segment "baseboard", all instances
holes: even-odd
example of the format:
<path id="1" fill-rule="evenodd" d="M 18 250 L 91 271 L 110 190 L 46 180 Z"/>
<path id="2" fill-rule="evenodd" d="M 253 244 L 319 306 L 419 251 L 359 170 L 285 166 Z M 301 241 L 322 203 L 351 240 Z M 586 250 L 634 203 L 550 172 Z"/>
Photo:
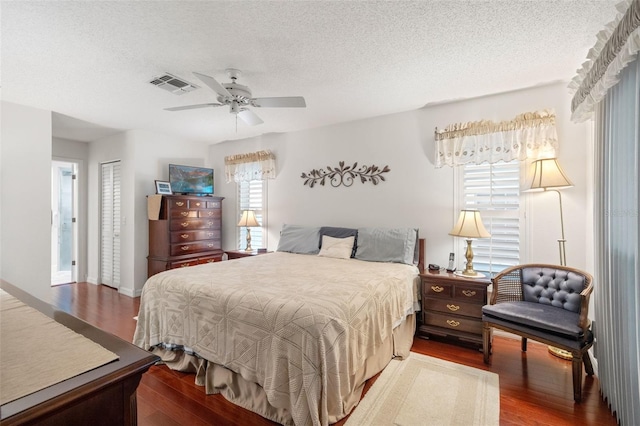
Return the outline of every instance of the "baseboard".
<path id="1" fill-rule="evenodd" d="M 141 289 L 136 290 L 128 288 L 124 288 L 120 287 L 118 290 L 119 293 L 133 298 L 138 297 L 141 295 Z"/>
<path id="2" fill-rule="evenodd" d="M 91 284 L 98 285 L 98 279 L 96 277 L 92 277 L 88 276 L 86 278 L 86 282 L 90 283 Z"/>

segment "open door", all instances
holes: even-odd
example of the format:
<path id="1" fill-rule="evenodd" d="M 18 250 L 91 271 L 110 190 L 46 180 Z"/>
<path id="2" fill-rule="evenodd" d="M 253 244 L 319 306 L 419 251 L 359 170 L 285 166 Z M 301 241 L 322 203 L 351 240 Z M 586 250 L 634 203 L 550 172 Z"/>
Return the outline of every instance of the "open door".
<path id="1" fill-rule="evenodd" d="M 76 282 L 77 278 L 77 265 L 76 261 L 77 249 L 77 173 L 78 167 L 77 163 L 53 160 L 52 165 L 52 202 L 51 223 L 52 259 L 51 284 L 55 285 Z"/>

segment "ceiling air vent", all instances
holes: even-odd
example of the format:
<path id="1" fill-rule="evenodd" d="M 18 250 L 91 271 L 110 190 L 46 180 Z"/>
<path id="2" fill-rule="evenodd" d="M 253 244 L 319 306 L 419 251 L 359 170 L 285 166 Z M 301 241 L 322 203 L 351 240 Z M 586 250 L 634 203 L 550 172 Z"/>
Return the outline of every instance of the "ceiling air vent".
<path id="1" fill-rule="evenodd" d="M 168 91 L 174 94 L 179 95 L 190 92 L 200 87 L 195 85 L 168 73 L 163 74 L 163 75 L 156 77 L 149 81 L 150 84 Z"/>

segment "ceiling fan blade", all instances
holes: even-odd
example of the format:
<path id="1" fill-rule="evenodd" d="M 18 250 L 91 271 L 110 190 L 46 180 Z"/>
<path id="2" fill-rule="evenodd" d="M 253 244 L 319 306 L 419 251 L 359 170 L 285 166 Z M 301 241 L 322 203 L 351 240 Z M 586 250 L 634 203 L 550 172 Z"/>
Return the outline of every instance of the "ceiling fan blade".
<path id="1" fill-rule="evenodd" d="M 195 109 L 199 108 L 223 106 L 223 104 L 217 103 L 207 103 L 205 104 L 200 104 L 184 106 L 165 108 L 166 111 L 177 111 Z"/>
<path id="2" fill-rule="evenodd" d="M 218 94 L 226 98 L 231 98 L 232 96 L 227 89 L 226 89 L 212 77 L 197 72 L 193 72 L 194 76 L 195 75 L 209 87 L 213 90 Z"/>
<path id="3" fill-rule="evenodd" d="M 258 98 L 252 99 L 252 105 L 256 107 L 306 107 L 306 103 L 303 97 L 297 96 L 299 97 L 268 97 Z"/>
<path id="4" fill-rule="evenodd" d="M 247 109 L 243 109 L 237 114 L 240 119 L 242 119 L 246 124 L 251 125 L 256 125 L 264 123 L 264 121 L 252 111 Z"/>

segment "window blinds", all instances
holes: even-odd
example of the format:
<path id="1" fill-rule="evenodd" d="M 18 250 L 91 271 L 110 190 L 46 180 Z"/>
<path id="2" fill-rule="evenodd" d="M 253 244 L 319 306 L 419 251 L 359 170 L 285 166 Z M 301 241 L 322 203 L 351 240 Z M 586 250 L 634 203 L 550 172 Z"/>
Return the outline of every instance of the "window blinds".
<path id="1" fill-rule="evenodd" d="M 496 273 L 509 266 L 520 264 L 520 238 L 521 232 L 520 219 L 521 215 L 520 200 L 520 166 L 519 161 L 477 165 L 473 164 L 466 164 L 463 169 L 463 208 L 480 210 L 484 225 L 491 234 L 491 238 L 474 240 L 472 244 L 474 255 L 474 270 L 490 273 Z"/>
<path id="2" fill-rule="evenodd" d="M 255 248 L 261 248 L 266 247 L 266 239 L 264 235 L 265 223 L 266 216 L 264 213 L 264 209 L 266 194 L 266 181 L 262 180 L 252 180 L 248 181 L 241 181 L 237 182 L 238 194 L 238 217 L 236 223 L 240 220 L 243 210 L 254 210 L 257 220 L 261 227 L 257 227 L 251 228 L 251 245 Z M 237 242 L 239 248 L 244 248 L 246 245 L 246 227 L 238 227 Z"/>

